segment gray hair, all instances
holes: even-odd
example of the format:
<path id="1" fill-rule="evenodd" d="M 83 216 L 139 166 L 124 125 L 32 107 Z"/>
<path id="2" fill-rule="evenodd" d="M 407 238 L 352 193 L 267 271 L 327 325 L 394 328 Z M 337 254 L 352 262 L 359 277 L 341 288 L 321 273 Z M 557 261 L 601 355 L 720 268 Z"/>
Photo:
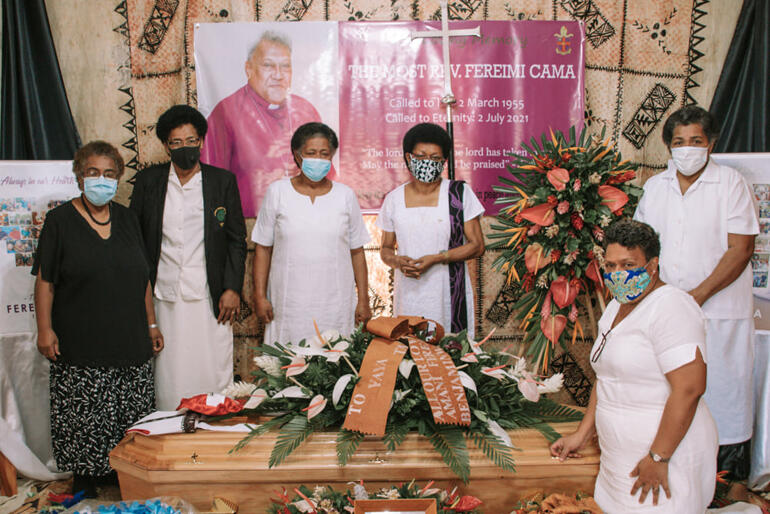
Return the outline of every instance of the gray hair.
<path id="1" fill-rule="evenodd" d="M 699 124 L 703 130 L 710 143 L 716 140 L 719 135 L 719 128 L 717 120 L 711 113 L 700 107 L 695 105 L 688 105 L 676 111 L 668 118 L 664 124 L 662 132 L 662 138 L 666 146 L 670 147 L 673 137 L 674 128 L 681 125 Z"/>
<path id="2" fill-rule="evenodd" d="M 257 41 L 250 49 L 247 55 L 247 60 L 251 60 L 259 45 L 263 42 L 268 42 L 284 46 L 288 49 L 291 54 L 292 48 L 291 39 L 285 34 L 281 32 L 270 30 L 267 31 L 263 32 Z"/>

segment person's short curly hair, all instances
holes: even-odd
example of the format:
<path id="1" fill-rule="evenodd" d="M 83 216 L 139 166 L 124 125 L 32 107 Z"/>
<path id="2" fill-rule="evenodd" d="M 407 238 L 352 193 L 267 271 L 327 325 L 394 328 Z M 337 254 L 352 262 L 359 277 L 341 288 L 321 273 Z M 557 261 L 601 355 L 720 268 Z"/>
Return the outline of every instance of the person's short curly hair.
<path id="1" fill-rule="evenodd" d="M 670 115 L 664 124 L 662 132 L 662 138 L 666 146 L 670 147 L 673 137 L 674 128 L 681 125 L 699 124 L 702 128 L 710 143 L 716 140 L 719 135 L 719 128 L 717 120 L 711 113 L 700 107 L 695 105 L 689 105 L 679 109 Z"/>
<path id="2" fill-rule="evenodd" d="M 403 138 L 403 155 L 405 162 L 409 165 L 405 155 L 412 152 L 417 144 L 424 143 L 437 144 L 442 150 L 443 158 L 448 158 L 452 150 L 452 141 L 445 129 L 438 125 L 431 123 L 420 123 L 407 131 Z"/>
<path id="3" fill-rule="evenodd" d="M 604 243 L 605 250 L 611 244 L 615 243 L 629 249 L 638 248 L 642 250 L 647 260 L 660 256 L 660 251 L 661 247 L 659 237 L 653 228 L 649 225 L 645 223 L 630 219 L 625 218 L 615 222 L 609 226 L 605 232 Z"/>
<path id="4" fill-rule="evenodd" d="M 326 138 L 330 145 L 333 150 L 337 150 L 339 146 L 338 138 L 333 129 L 323 123 L 317 122 L 310 122 L 298 127 L 292 136 L 290 144 L 292 152 L 299 151 L 308 139 L 319 136 Z"/>
<path id="5" fill-rule="evenodd" d="M 163 143 L 167 143 L 171 131 L 183 125 L 190 124 L 194 127 L 199 138 L 204 139 L 207 132 L 207 122 L 204 116 L 196 109 L 188 105 L 180 104 L 173 106 L 164 112 L 159 118 L 156 125 L 156 134 L 159 140 Z"/>
<path id="6" fill-rule="evenodd" d="M 118 181 L 123 174 L 124 170 L 124 160 L 116 148 L 109 143 L 101 140 L 96 140 L 88 143 L 76 151 L 73 161 L 73 172 L 79 182 L 83 177 L 87 160 L 93 156 L 102 156 L 110 158 L 113 161 L 118 173 Z"/>

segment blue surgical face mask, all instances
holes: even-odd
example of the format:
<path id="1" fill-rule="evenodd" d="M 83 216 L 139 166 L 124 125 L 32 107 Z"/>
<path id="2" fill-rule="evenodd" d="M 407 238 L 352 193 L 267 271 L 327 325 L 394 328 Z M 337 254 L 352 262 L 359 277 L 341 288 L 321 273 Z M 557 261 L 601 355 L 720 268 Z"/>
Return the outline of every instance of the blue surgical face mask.
<path id="1" fill-rule="evenodd" d="M 645 266 L 627 270 L 621 270 L 608 273 L 603 273 L 604 283 L 616 300 L 622 304 L 631 302 L 639 298 L 649 285 L 651 281 L 651 277 Z"/>
<path id="2" fill-rule="evenodd" d="M 331 167 L 331 162 L 330 160 L 314 158 L 303 158 L 301 168 L 304 175 L 313 182 L 319 182 L 327 175 Z"/>
<path id="3" fill-rule="evenodd" d="M 99 206 L 103 206 L 113 199 L 116 193 L 118 184 L 117 180 L 101 176 L 99 177 L 88 177 L 84 178 L 84 193 L 87 199 L 94 205 Z"/>

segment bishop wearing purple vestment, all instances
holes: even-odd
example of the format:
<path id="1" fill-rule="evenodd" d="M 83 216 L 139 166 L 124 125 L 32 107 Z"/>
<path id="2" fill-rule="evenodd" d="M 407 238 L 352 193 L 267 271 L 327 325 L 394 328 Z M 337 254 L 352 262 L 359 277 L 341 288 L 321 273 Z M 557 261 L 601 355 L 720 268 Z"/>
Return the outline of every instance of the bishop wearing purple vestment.
<path id="1" fill-rule="evenodd" d="M 321 120 L 317 110 L 306 100 L 288 92 L 292 76 L 290 40 L 277 32 L 267 31 L 252 49 L 245 65 L 247 84 L 219 102 L 208 117 L 208 131 L 201 153 L 202 162 L 232 171 L 236 176 L 245 217 L 255 217 L 262 197 L 269 184 L 285 176 L 296 168 L 290 149 L 291 136 L 298 127 L 308 122 Z"/>

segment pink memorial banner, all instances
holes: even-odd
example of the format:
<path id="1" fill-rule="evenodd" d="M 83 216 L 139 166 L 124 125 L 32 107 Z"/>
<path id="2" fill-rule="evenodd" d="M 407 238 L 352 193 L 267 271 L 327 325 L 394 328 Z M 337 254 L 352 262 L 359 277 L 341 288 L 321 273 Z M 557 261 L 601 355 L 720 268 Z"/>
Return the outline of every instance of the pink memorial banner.
<path id="1" fill-rule="evenodd" d="M 494 186 L 510 161 L 505 154 L 521 151 L 520 143 L 539 136 L 550 128 L 565 130 L 574 125 L 582 126 L 584 107 L 584 32 L 581 23 L 556 21 L 464 21 L 450 23 L 450 29 L 467 29 L 480 26 L 481 37 L 450 37 L 451 81 L 457 103 L 453 111 L 456 169 L 456 178 L 469 182 L 489 214 L 496 214 Z M 440 28 L 440 22 L 342 22 L 339 27 L 340 103 L 341 169 L 357 169 L 359 173 L 346 175 L 346 181 L 357 193 L 363 210 L 376 210 L 381 204 L 384 194 L 410 179 L 402 154 L 402 137 L 416 123 L 429 122 L 445 126 L 446 110 L 439 101 L 444 94 L 444 70 L 441 38 L 411 39 L 411 32 Z"/>
<path id="2" fill-rule="evenodd" d="M 411 38 L 413 31 L 439 30 L 440 22 L 338 22 L 195 24 L 195 47 L 198 107 L 209 120 L 209 132 L 203 146 L 202 161 L 234 171 L 237 178 L 246 217 L 256 216 L 266 188 L 273 181 L 298 173 L 289 149 L 292 131 L 308 121 L 323 121 L 339 134 L 340 147 L 330 177 L 355 189 L 363 212 L 377 212 L 386 193 L 410 179 L 402 154 L 402 137 L 416 123 L 430 122 L 445 126 L 446 110 L 440 101 L 444 94 L 444 69 L 441 38 Z M 511 152 L 521 152 L 521 143 L 554 129 L 581 128 L 584 116 L 584 27 L 576 21 L 452 21 L 449 30 L 480 28 L 481 37 L 457 36 L 449 38 L 452 89 L 457 102 L 453 111 L 455 145 L 456 179 L 468 181 L 490 214 L 496 214 L 494 186 L 507 166 Z"/>

